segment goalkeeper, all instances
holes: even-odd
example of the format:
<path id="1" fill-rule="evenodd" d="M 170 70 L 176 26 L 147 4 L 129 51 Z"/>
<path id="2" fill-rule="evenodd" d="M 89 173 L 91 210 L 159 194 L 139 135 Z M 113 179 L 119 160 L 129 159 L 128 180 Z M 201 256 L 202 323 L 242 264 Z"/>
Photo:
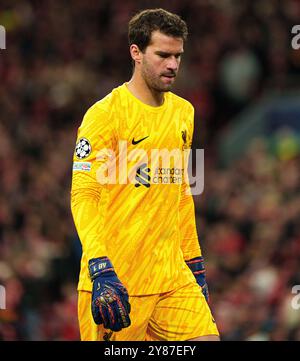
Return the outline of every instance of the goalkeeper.
<path id="1" fill-rule="evenodd" d="M 160 8 L 139 12 L 129 22 L 129 41 L 134 70 L 130 81 L 119 86 L 87 111 L 78 132 L 74 158 L 71 197 L 72 214 L 82 245 L 83 250 L 78 288 L 78 316 L 82 340 L 219 340 L 219 334 L 208 304 L 208 291 L 205 275 L 205 267 L 196 231 L 194 203 L 189 186 L 185 181 L 168 183 L 154 182 L 160 172 L 147 160 L 121 159 L 121 146 L 125 143 L 129 151 L 143 150 L 151 160 L 151 150 L 178 150 L 183 153 L 190 148 L 193 134 L 194 110 L 190 103 L 170 91 L 177 75 L 187 34 L 186 23 L 179 17 Z M 108 172 L 114 160 L 123 166 L 116 174 L 115 181 L 99 182 L 99 169 Z M 124 182 L 122 175 L 123 167 L 133 174 L 134 182 Z M 176 169 L 170 163 L 169 174 Z"/>

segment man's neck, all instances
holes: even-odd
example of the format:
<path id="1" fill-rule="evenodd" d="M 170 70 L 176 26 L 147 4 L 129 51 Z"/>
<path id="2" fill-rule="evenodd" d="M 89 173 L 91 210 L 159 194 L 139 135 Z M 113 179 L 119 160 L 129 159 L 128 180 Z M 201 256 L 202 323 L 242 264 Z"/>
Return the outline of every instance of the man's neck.
<path id="1" fill-rule="evenodd" d="M 148 105 L 156 107 L 162 105 L 164 101 L 164 94 L 165 93 L 156 91 L 148 87 L 144 80 L 139 76 L 135 73 L 134 73 L 131 79 L 127 84 L 127 86 L 129 90 L 133 95 L 144 103 Z"/>

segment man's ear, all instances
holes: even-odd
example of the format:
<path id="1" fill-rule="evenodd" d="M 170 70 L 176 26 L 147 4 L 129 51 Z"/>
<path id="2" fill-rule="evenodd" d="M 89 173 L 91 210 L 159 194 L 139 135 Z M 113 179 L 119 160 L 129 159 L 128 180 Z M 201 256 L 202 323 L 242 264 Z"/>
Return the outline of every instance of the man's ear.
<path id="1" fill-rule="evenodd" d="M 130 53 L 132 58 L 135 63 L 139 64 L 141 63 L 143 54 L 142 53 L 138 46 L 136 44 L 132 44 L 130 47 Z"/>

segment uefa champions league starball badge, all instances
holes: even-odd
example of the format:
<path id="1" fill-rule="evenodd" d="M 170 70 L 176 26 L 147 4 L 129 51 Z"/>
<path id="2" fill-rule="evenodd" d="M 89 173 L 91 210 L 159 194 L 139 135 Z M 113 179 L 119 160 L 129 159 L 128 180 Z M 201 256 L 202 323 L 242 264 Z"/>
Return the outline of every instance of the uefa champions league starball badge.
<path id="1" fill-rule="evenodd" d="M 75 154 L 78 159 L 83 159 L 89 156 L 92 150 L 90 142 L 85 138 L 80 138 L 75 148 Z"/>

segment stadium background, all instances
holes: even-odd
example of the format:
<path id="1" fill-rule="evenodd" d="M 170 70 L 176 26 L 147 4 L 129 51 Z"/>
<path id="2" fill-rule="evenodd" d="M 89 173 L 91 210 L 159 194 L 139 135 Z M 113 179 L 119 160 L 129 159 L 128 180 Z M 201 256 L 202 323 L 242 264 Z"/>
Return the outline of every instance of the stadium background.
<path id="1" fill-rule="evenodd" d="M 72 157 L 77 128 L 86 109 L 117 86 L 130 78 L 131 70 L 126 33 L 128 20 L 138 9 L 163 7 L 182 16 L 188 23 L 190 34 L 175 91 L 192 102 L 196 110 L 193 148 L 205 148 L 205 192 L 195 198 L 198 231 L 206 262 L 213 311 L 224 340 L 300 340 L 300 310 L 292 308 L 292 287 L 300 283 L 300 165 L 299 161 L 300 105 L 300 50 L 292 50 L 292 26 L 300 23 L 300 2 L 291 0 L 232 1 L 134 1 L 128 0 L 74 1 L 0 1 L 0 24 L 5 26 L 7 34 L 6 50 L 0 50 L 0 284 L 6 287 L 6 310 L 0 310 L 0 340 L 75 340 L 79 338 L 76 312 L 77 302 L 76 286 L 81 249 L 70 213 L 69 202 Z"/>

